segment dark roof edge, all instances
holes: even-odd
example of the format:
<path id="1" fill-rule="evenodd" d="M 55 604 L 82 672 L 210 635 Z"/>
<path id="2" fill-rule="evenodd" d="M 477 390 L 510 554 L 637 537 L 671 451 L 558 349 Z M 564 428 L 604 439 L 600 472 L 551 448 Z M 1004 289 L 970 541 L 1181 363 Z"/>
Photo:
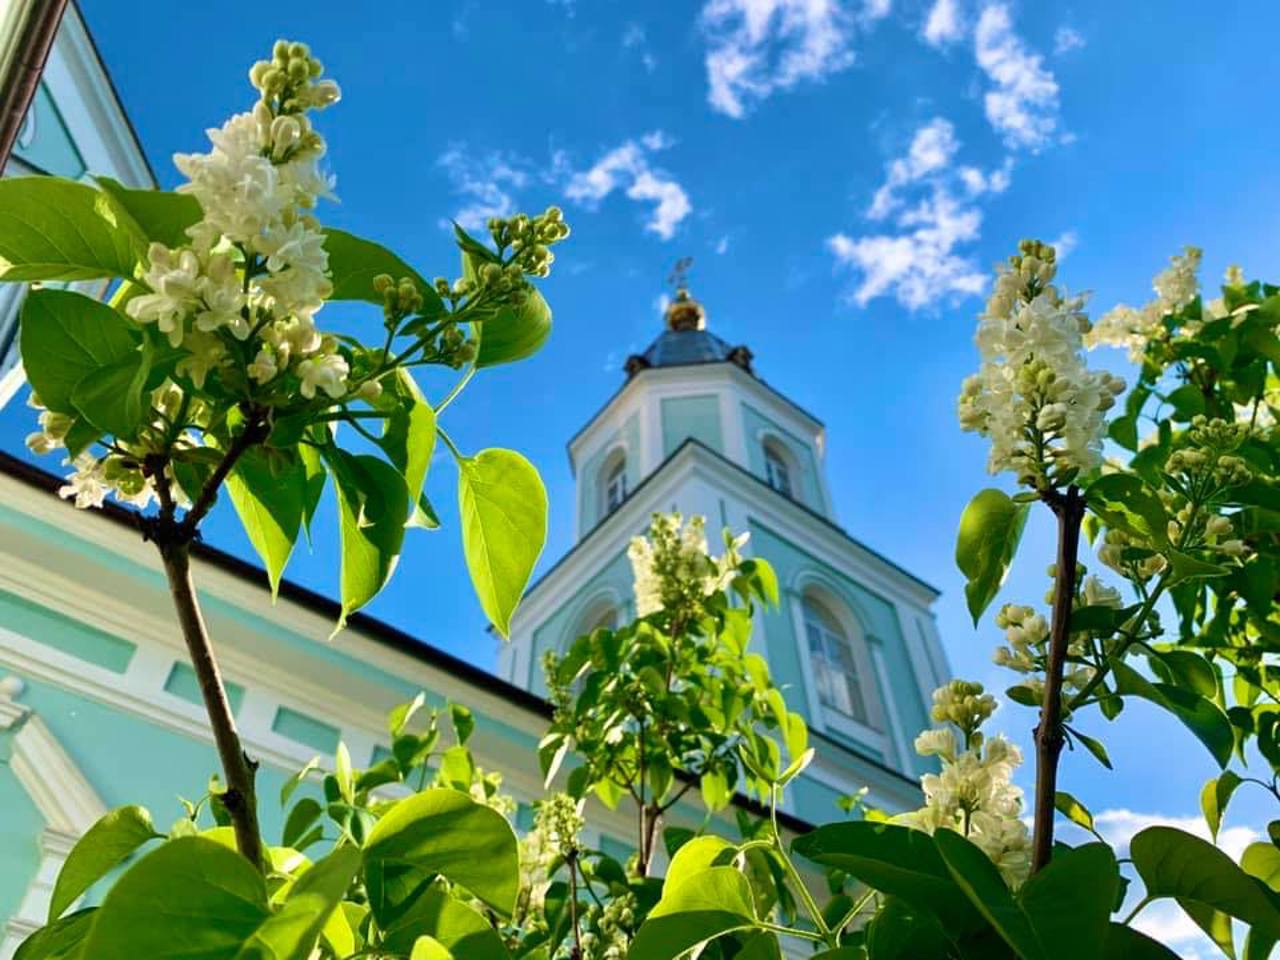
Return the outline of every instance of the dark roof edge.
<path id="1" fill-rule="evenodd" d="M 518 706 L 549 720 L 554 710 L 548 701 L 489 672 L 451 655 L 377 618 L 356 612 L 347 619 L 348 628 L 420 661 L 455 675 L 461 680 L 513 702 Z M 212 546 L 198 542 L 191 547 L 195 557 L 264 590 L 265 570 Z M 4 451 L 0 451 L 0 472 L 38 490 L 56 495 L 63 479 Z M 341 611 L 340 604 L 293 581 L 282 579 L 279 586 L 279 596 L 336 620 Z M 136 530 L 138 513 L 109 501 L 97 513 L 114 523 Z M 815 825 L 779 809 L 778 818 L 785 828 L 796 834 L 811 832 Z M 738 792 L 732 800 L 733 805 L 756 815 L 768 815 L 764 805 Z"/>
<path id="2" fill-rule="evenodd" d="M 674 364 L 646 368 L 627 378 L 623 383 L 570 438 L 566 444 L 566 451 L 572 468 L 572 446 L 582 436 L 634 381 L 650 372 L 701 366 L 724 365 L 743 370 L 739 365 L 727 360 L 707 360 L 690 363 Z M 765 380 L 754 374 L 742 371 L 746 376 L 787 405 L 817 425 L 820 430 L 825 430 L 825 423 L 809 411 L 788 397 Z"/>
<path id="3" fill-rule="evenodd" d="M 933 594 L 935 598 L 941 595 L 940 590 L 882 554 L 853 537 L 835 522 L 813 509 L 776 491 L 762 479 L 694 437 L 688 437 L 627 495 L 627 501 L 637 495 L 688 447 L 696 447 L 740 473 L 785 502 L 797 508 L 849 542 Z M 525 597 L 534 591 L 614 517 L 614 512 L 602 518 L 549 568 L 527 587 Z"/>

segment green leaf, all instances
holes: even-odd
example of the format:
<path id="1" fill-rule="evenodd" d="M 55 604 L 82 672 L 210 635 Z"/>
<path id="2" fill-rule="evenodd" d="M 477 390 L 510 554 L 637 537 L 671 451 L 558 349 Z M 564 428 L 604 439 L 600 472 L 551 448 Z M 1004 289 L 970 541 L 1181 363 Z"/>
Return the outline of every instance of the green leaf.
<path id="1" fill-rule="evenodd" d="M 145 241 L 130 217 L 120 217 L 119 210 L 106 195 L 86 184 L 55 177 L 9 177 L 0 182 L 0 281 L 79 281 L 110 277 L 131 277 Z"/>
<path id="2" fill-rule="evenodd" d="M 435 449 L 436 439 L 436 416 L 409 372 L 400 367 L 397 372 L 401 401 L 384 423 L 384 431 L 378 442 L 390 461 L 403 475 L 412 509 L 409 525 L 431 528 L 438 526 L 438 522 L 424 510 L 420 504 L 427 472 Z"/>
<path id="3" fill-rule="evenodd" d="M 1023 909 L 1014 899 L 996 867 L 980 848 L 953 830 L 941 829 L 933 836 L 936 846 L 954 882 L 968 897 L 971 903 L 1001 935 L 1023 960 L 1045 960 L 1049 955 Z"/>
<path id="4" fill-rule="evenodd" d="M 303 841 L 323 814 L 324 809 L 316 799 L 309 797 L 303 797 L 295 804 L 286 819 L 282 834 L 282 842 L 284 846 L 299 849 L 306 845 Z"/>
<path id="5" fill-rule="evenodd" d="M 1069 732 L 1077 740 L 1107 769 L 1113 769 L 1108 753 L 1104 745 L 1098 740 L 1082 733 L 1073 728 Z"/>
<path id="6" fill-rule="evenodd" d="M 1167 544 L 1168 515 L 1159 498 L 1149 492 L 1140 478 L 1131 474 L 1115 473 L 1102 476 L 1089 486 L 1086 492 L 1088 506 L 1112 528 L 1126 530 L 1158 546 Z"/>
<path id="7" fill-rule="evenodd" d="M 460 704 L 450 703 L 449 708 L 451 722 L 454 729 L 456 740 L 459 745 L 465 745 L 475 728 L 475 720 L 472 711 L 468 708 Z"/>
<path id="8" fill-rule="evenodd" d="M 1201 803 L 1202 811 L 1215 843 L 1221 823 L 1229 802 L 1236 789 L 1243 780 L 1233 771 L 1229 770 L 1206 782 L 1201 792 Z"/>
<path id="9" fill-rule="evenodd" d="M 1231 572 L 1229 567 L 1218 564 L 1207 562 L 1176 550 L 1169 550 L 1168 555 L 1172 569 L 1167 585 L 1171 587 L 1188 580 L 1193 579 L 1224 576 Z"/>
<path id="10" fill-rule="evenodd" d="M 1001 490 L 989 488 L 979 492 L 966 507 L 961 518 L 956 547 L 956 564 L 967 579 L 965 593 L 969 611 L 976 626 L 981 616 L 996 595 L 1008 572 L 1020 540 L 1029 508 L 1027 504 L 1017 504 Z"/>
<path id="11" fill-rule="evenodd" d="M 490 449 L 459 461 L 459 504 L 464 550 L 473 585 L 486 615 L 504 638 L 509 635 L 511 619 L 545 543 L 547 528 L 547 494 L 535 467 L 521 455 L 508 450 Z"/>
<path id="12" fill-rule="evenodd" d="M 454 955 L 440 942 L 429 936 L 421 936 L 415 942 L 409 960 L 454 960 Z"/>
<path id="13" fill-rule="evenodd" d="M 1112 922 L 1109 928 L 1103 960 L 1181 960 L 1176 953 L 1142 933 L 1122 924 Z"/>
<path id="14" fill-rule="evenodd" d="M 737 847 L 722 838 L 712 835 L 694 837 L 680 847 L 671 860 L 663 884 L 663 892 L 672 891 L 692 875 L 715 866 L 728 865 L 736 852 Z"/>
<path id="15" fill-rule="evenodd" d="M 734 867 L 722 865 L 691 874 L 664 894 L 638 931 L 628 954 L 628 960 L 673 960 L 702 945 L 728 933 L 755 927 L 756 922 L 750 886 L 745 876 Z"/>
<path id="16" fill-rule="evenodd" d="M 550 307 L 537 289 L 530 287 L 525 292 L 524 301 L 518 305 L 504 304 L 492 311 L 481 311 L 477 318 L 477 328 L 479 332 L 479 348 L 475 362 L 478 369 L 525 359 L 538 351 L 547 340 L 551 332 L 552 318 Z"/>
<path id="17" fill-rule="evenodd" d="M 149 812 L 141 806 L 125 806 L 111 811 L 101 818 L 76 842 L 58 875 L 50 902 L 48 923 L 55 921 L 89 888 L 148 841 L 161 835 L 155 831 Z"/>
<path id="18" fill-rule="evenodd" d="M 97 908 L 87 908 L 65 916 L 35 931 L 17 949 L 12 960 L 88 960 L 81 949 L 97 913 Z"/>
<path id="19" fill-rule="evenodd" d="M 117 880 L 104 899 L 84 947 L 83 957 L 100 960 L 234 960 L 241 947 L 269 916 L 264 878 L 240 854 L 218 842 L 202 837 L 185 837 L 165 843 L 140 860 Z"/>
<path id="20" fill-rule="evenodd" d="M 1058 791 L 1055 795 L 1055 808 L 1070 820 L 1091 833 L 1096 833 L 1093 817 L 1089 810 L 1072 795 L 1064 791 Z"/>
<path id="21" fill-rule="evenodd" d="M 280 803 L 282 807 L 286 805 L 295 791 L 308 777 L 314 771 L 319 769 L 321 756 L 315 755 L 305 765 L 287 779 L 280 789 Z"/>
<path id="22" fill-rule="evenodd" d="M 423 298 L 422 316 L 438 316 L 444 313 L 444 307 L 432 285 L 396 254 L 376 243 L 335 228 L 325 228 L 325 248 L 329 256 L 329 268 L 333 286 L 330 300 L 354 300 L 382 304 L 384 298 L 373 289 L 373 278 L 381 274 L 390 275 L 396 281 L 406 277 L 412 280 Z"/>
<path id="23" fill-rule="evenodd" d="M 1130 854 L 1135 867 L 1145 883 L 1148 897 L 1174 897 L 1181 903 L 1198 903 L 1254 926 L 1266 937 L 1280 938 L 1280 898 L 1257 879 L 1248 875 L 1223 852 L 1208 842 L 1185 832 L 1170 827 L 1154 826 L 1139 832 L 1130 842 Z"/>
<path id="24" fill-rule="evenodd" d="M 1235 735 L 1227 715 L 1213 702 L 1194 693 L 1169 684 L 1150 682 L 1131 667 L 1120 661 L 1113 661 L 1112 666 L 1117 694 L 1138 696 L 1165 708 L 1179 718 L 1211 752 L 1220 767 L 1225 767 L 1230 758 L 1235 740 Z"/>
<path id="25" fill-rule="evenodd" d="M 342 611 L 339 628 L 344 624 L 348 615 L 366 604 L 385 586 L 395 568 L 403 541 L 405 522 L 408 516 L 408 500 L 404 479 L 391 465 L 373 455 L 353 455 L 335 448 L 325 448 L 326 460 L 334 477 L 340 517 Z"/>
<path id="26" fill-rule="evenodd" d="M 99 430 L 123 438 L 133 438 L 142 422 L 149 404 L 144 401 L 144 390 L 150 370 L 148 351 L 135 351 L 108 365 L 93 371 L 80 380 L 72 390 L 71 402 L 83 418 Z"/>
<path id="27" fill-rule="evenodd" d="M 389 952 L 401 953 L 412 950 L 415 957 L 423 936 L 429 938 L 447 951 L 446 956 L 455 956 L 463 960 L 509 960 L 509 954 L 501 938 L 486 918 L 474 908 L 450 895 L 444 885 L 437 880 L 428 885 L 404 914 L 386 929 L 383 945 Z"/>
<path id="28" fill-rule="evenodd" d="M 897 897 L 889 897 L 867 924 L 867 955 L 873 960 L 950 960 L 954 955 L 951 944 L 932 913 L 912 906 Z M 832 958 L 844 959 L 844 955 L 833 951 Z M 823 952 L 813 959 L 829 956 Z"/>
<path id="29" fill-rule="evenodd" d="M 287 455 L 270 453 L 263 447 L 252 447 L 242 454 L 226 481 L 227 491 L 246 534 L 265 566 L 274 602 L 282 575 L 294 548 L 304 515 L 304 500 L 307 494 L 307 470 L 299 457 L 288 455 L 284 471 L 272 467 Z"/>
<path id="30" fill-rule="evenodd" d="M 95 176 L 96 180 L 103 193 L 131 219 L 146 240 L 157 242 L 171 248 L 182 246 L 191 243 L 186 229 L 197 223 L 203 215 L 199 202 L 191 194 L 145 189 L 130 189 L 108 176 Z"/>
<path id="31" fill-rule="evenodd" d="M 79 412 L 72 402 L 73 391 L 83 378 L 136 353 L 139 341 L 129 321 L 107 305 L 78 293 L 52 289 L 40 289 L 29 292 L 22 306 L 20 333 L 21 354 L 27 378 L 42 403 L 55 412 L 78 416 Z"/>
<path id="32" fill-rule="evenodd" d="M 1108 938 L 1111 913 L 1117 899 L 1120 876 L 1115 856 L 1105 843 L 1090 843 L 1076 848 L 1058 848 L 1048 866 L 1030 878 L 1019 891 L 1018 898 L 1048 956 L 1054 960 L 1073 960 L 1077 958 L 1102 956 Z"/>
<path id="33" fill-rule="evenodd" d="M 431 789 L 397 802 L 374 827 L 366 843 L 366 857 L 370 863 L 407 866 L 422 871 L 441 874 L 504 914 L 509 914 L 514 907 L 518 886 L 518 866 L 516 838 L 505 818 L 494 810 L 471 799 L 467 794 L 447 789 Z"/>
<path id="34" fill-rule="evenodd" d="M 354 846 L 341 846 L 305 870 L 293 885 L 283 906 L 257 929 L 236 955 L 236 960 L 307 960 L 328 920 L 344 897 L 361 864 L 361 851 Z"/>
<path id="35" fill-rule="evenodd" d="M 931 835 L 904 826 L 866 821 L 828 824 L 793 840 L 792 851 L 820 865 L 837 868 L 857 877 L 869 886 L 891 896 L 899 897 L 913 907 L 936 915 L 950 935 L 964 935 L 985 928 L 986 921 L 954 881 Z"/>
<path id="36" fill-rule="evenodd" d="M 1274 891 L 1280 891 L 1280 849 L 1271 843 L 1263 841 L 1250 844 L 1244 851 L 1241 858 L 1241 867 L 1245 873 L 1260 880 Z"/>

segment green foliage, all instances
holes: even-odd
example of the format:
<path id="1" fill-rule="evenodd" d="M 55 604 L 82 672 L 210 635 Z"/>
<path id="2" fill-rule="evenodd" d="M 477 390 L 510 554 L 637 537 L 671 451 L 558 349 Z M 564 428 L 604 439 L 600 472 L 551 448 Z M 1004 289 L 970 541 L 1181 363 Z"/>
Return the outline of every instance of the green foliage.
<path id="1" fill-rule="evenodd" d="M 967 579 L 965 594 L 969 611 L 976 625 L 1003 583 L 1018 547 L 1029 509 L 1027 504 L 1018 503 L 998 489 L 988 488 L 978 493 L 966 507 L 961 518 L 956 547 L 956 563 Z"/>
<path id="2" fill-rule="evenodd" d="M 48 916 L 49 923 L 55 921 L 88 889 L 147 842 L 160 836 L 154 829 L 149 812 L 139 806 L 125 806 L 107 813 L 80 838 L 68 856 L 58 876 L 51 898 Z"/>
<path id="3" fill-rule="evenodd" d="M 459 459 L 458 501 L 465 557 L 481 606 L 496 629 L 505 638 L 509 634 L 511 617 L 521 597 L 545 543 L 547 526 L 547 495 L 536 469 L 523 456 L 507 450 L 485 450 L 474 456 Z"/>
<path id="4" fill-rule="evenodd" d="M 76 281 L 133 276 L 144 240 L 132 218 L 119 216 L 119 207 L 90 185 L 51 177 L 8 178 L 0 186 L 0 281 Z"/>

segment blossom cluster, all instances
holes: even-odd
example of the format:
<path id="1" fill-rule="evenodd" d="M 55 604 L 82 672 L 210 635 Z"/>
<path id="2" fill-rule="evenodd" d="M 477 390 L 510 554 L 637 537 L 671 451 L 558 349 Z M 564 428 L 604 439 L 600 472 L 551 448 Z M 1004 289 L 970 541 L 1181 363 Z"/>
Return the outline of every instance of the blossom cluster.
<path id="1" fill-rule="evenodd" d="M 641 617 L 663 610 L 675 619 L 687 619 L 697 614 L 705 598 L 728 586 L 742 561 L 740 551 L 750 536 L 746 533 L 734 538 L 726 534 L 724 555 L 714 559 L 709 556 L 703 516 L 692 516 L 686 523 L 680 513 L 654 513 L 647 536 L 633 537 L 628 552 L 634 576 L 637 615 Z"/>
<path id="2" fill-rule="evenodd" d="M 319 169 L 326 145 L 307 115 L 338 101 L 341 92 L 303 43 L 276 42 L 271 60 L 256 63 L 249 75 L 260 96 L 254 108 L 207 132 L 213 148 L 205 154 L 175 154 L 174 163 L 188 180 L 177 189 L 198 201 L 201 218 L 186 231 L 188 243 L 174 247 L 151 243 L 141 277 L 121 295 L 124 310 L 140 324 L 154 324 L 177 354 L 173 377 L 150 395 L 150 414 L 131 442 L 116 437 L 110 454 L 100 459 L 81 450 L 69 461 L 76 469 L 60 492 L 81 507 L 100 506 L 107 495 L 143 508 L 156 498 L 146 464 L 148 454 L 168 450 L 170 460 L 182 460 L 185 451 L 199 445 L 192 431 L 206 427 L 210 412 L 199 399 L 214 382 L 233 395 L 278 403 L 294 398 L 347 397 L 350 366 L 336 339 L 317 330 L 314 317 L 332 291 L 324 233 L 311 211 L 320 197 L 330 197 L 333 181 Z M 66 445 L 69 419 L 45 410 L 40 417 L 40 430 L 26 440 L 32 450 L 43 454 Z M 169 468 L 175 502 L 186 501 L 180 480 Z M 370 399 L 377 393 L 376 382 L 349 391 Z"/>
<path id="3" fill-rule="evenodd" d="M 976 432 L 991 439 L 988 467 L 992 473 L 1012 470 L 1022 483 L 1039 489 L 1059 485 L 1100 464 L 1104 427 L 1103 416 L 1124 388 L 1123 381 L 1104 371 L 1089 371 L 1081 353 L 1090 324 L 1083 311 L 1084 299 L 1065 297 L 1051 283 L 1056 275 L 1055 248 L 1035 241 L 1022 241 L 1019 253 L 998 269 L 993 293 L 979 322 L 976 340 L 983 361 L 978 373 L 965 380 L 957 406 L 962 429 Z"/>
<path id="4" fill-rule="evenodd" d="M 941 762 L 941 772 L 924 775 L 921 782 L 926 801 L 923 808 L 895 818 L 907 825 L 931 834 L 940 829 L 950 829 L 966 836 L 988 856 L 1011 886 L 1016 887 L 1026 880 L 1030 870 L 1030 836 L 1022 817 L 1023 793 L 1012 781 L 1013 772 L 1023 760 L 1019 749 L 1001 736 L 986 738 L 980 728 L 996 709 L 996 700 L 977 683 L 955 680 L 935 691 L 931 715 L 940 726 L 921 732 L 914 744 L 920 756 L 936 756 Z"/>
<path id="5" fill-rule="evenodd" d="M 578 802 L 566 794 L 557 793 L 536 805 L 533 828 L 521 838 L 519 862 L 520 870 L 520 895 L 519 912 L 528 922 L 542 916 L 547 892 L 551 884 L 554 871 L 566 855 L 577 851 L 579 843 L 578 837 L 585 824 Z"/>
<path id="6" fill-rule="evenodd" d="M 1044 616 L 1028 605 L 1006 604 L 997 613 L 995 619 L 997 626 L 1004 631 L 1007 644 L 998 647 L 993 658 L 996 664 L 1026 675 L 1023 685 L 1037 701 L 1042 700 L 1044 687 L 1043 674 L 1047 662 L 1050 625 Z M 1067 690 L 1080 690 L 1090 682 L 1095 674 L 1095 668 L 1084 661 L 1093 652 L 1088 632 L 1076 632 L 1069 637 L 1067 649 L 1067 665 L 1063 675 L 1063 687 Z M 1078 565 L 1075 608 L 1098 606 L 1120 609 L 1123 605 L 1120 590 L 1106 585 L 1094 575 L 1087 575 L 1083 565 Z M 1048 572 L 1051 579 L 1056 581 L 1057 565 L 1051 565 Z M 1052 585 L 1046 595 L 1046 602 L 1052 603 L 1054 589 Z"/>
<path id="7" fill-rule="evenodd" d="M 220 129 L 207 131 L 213 148 L 205 154 L 176 154 L 173 162 L 188 180 L 177 189 L 199 201 L 203 218 L 188 230 L 189 244 L 173 249 L 152 243 L 143 280 L 151 292 L 129 299 L 125 310 L 140 323 L 155 323 L 172 345 L 186 351 L 177 369 L 201 389 L 210 375 L 228 365 L 232 344 L 253 339 L 254 357 L 246 372 L 253 382 L 263 387 L 292 371 L 298 393 L 310 400 L 320 391 L 334 399 L 344 396 L 349 366 L 332 337 L 323 336 L 315 327 L 314 316 L 332 291 L 324 233 L 312 212 L 319 197 L 331 197 L 333 181 L 318 168 L 327 146 L 306 115 L 336 102 L 341 94 L 335 81 L 320 78 L 323 68 L 304 44 L 278 41 L 271 60 L 256 63 L 249 75 L 261 96 L 251 111 L 231 117 Z"/>
<path id="8" fill-rule="evenodd" d="M 1128 349 L 1130 358 L 1134 363 L 1141 362 L 1149 341 L 1161 334 L 1163 321 L 1167 315 L 1178 312 L 1191 303 L 1199 294 L 1198 272 L 1203 254 L 1199 248 L 1186 246 L 1182 254 L 1173 256 L 1169 267 L 1154 278 L 1153 287 L 1157 297 L 1138 309 L 1121 303 L 1102 316 L 1086 337 L 1087 346 L 1091 349 L 1104 344 Z"/>

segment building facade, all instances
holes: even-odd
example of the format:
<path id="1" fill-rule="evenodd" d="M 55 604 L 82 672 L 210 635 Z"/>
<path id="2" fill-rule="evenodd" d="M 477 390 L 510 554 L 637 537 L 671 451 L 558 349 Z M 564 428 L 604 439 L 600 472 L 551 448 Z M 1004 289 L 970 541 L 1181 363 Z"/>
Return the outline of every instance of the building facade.
<path id="1" fill-rule="evenodd" d="M 806 820 L 819 823 L 837 815 L 836 799 L 867 786 L 869 803 L 893 811 L 919 805 L 918 775 L 932 768 L 912 750 L 914 735 L 927 726 L 931 693 L 949 674 L 932 611 L 936 590 L 850 536 L 835 521 L 824 461 L 826 438 L 822 423 L 757 376 L 750 349 L 729 345 L 707 328 L 704 308 L 682 290 L 666 311 L 666 328 L 645 352 L 627 360 L 625 384 L 568 444 L 576 488 L 577 545 L 530 589 L 512 624 L 512 642 L 502 651 L 499 672 L 505 680 L 541 695 L 546 690 L 540 663 L 546 650 L 563 650 L 574 638 L 602 625 L 624 622 L 634 615 L 632 575 L 626 552 L 630 538 L 644 530 L 653 512 L 675 510 L 705 516 L 709 533 L 724 527 L 751 535 L 746 552 L 767 559 L 777 571 L 782 594 L 780 608 L 759 614 L 751 645 L 767 659 L 792 708 L 805 716 L 818 744 L 817 760 L 790 789 L 789 810 Z"/>

